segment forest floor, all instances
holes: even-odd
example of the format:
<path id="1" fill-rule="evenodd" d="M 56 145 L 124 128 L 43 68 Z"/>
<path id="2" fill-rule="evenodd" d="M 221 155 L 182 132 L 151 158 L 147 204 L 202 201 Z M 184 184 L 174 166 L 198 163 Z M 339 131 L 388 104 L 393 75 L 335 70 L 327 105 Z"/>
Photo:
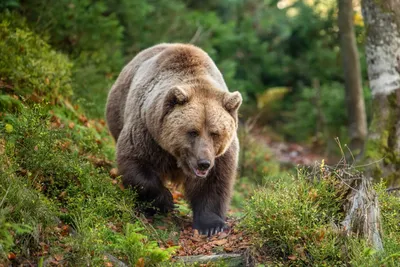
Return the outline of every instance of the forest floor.
<path id="1" fill-rule="evenodd" d="M 175 242 L 170 239 L 160 242 L 180 246 L 179 250 L 175 258 L 190 256 L 206 255 L 210 255 L 226 253 L 232 253 L 245 255 L 246 261 L 268 262 L 268 255 L 258 253 L 256 250 L 252 249 L 251 238 L 243 230 L 238 227 L 241 218 L 236 215 L 237 207 L 232 207 L 228 213 L 227 222 L 227 230 L 211 237 L 202 236 L 192 229 L 190 216 L 178 212 L 171 216 L 162 218 L 163 224 L 154 227 L 158 229 L 163 230 L 169 229 L 168 225 L 172 224 L 179 225 L 180 232 L 174 234 L 180 236 Z M 272 152 L 272 158 L 276 160 L 282 167 L 282 169 L 293 168 L 297 166 L 312 166 L 315 162 L 319 162 L 325 158 L 312 150 L 309 146 L 281 141 L 274 140 L 260 130 L 254 130 L 250 135 L 257 140 L 258 144 Z M 173 194 L 175 204 L 179 207 L 184 207 L 185 211 L 189 208 L 183 197 L 183 192 L 178 188 L 171 185 L 170 189 Z M 143 219 L 147 222 L 154 223 L 153 219 Z"/>

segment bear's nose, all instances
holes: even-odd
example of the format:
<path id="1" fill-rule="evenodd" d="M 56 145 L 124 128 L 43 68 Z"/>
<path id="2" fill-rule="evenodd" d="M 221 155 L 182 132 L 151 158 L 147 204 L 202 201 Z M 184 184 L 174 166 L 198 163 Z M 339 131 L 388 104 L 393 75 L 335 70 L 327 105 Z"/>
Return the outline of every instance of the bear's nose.
<path id="1" fill-rule="evenodd" d="M 199 160 L 197 164 L 199 169 L 202 170 L 207 170 L 210 166 L 211 164 L 209 160 Z"/>

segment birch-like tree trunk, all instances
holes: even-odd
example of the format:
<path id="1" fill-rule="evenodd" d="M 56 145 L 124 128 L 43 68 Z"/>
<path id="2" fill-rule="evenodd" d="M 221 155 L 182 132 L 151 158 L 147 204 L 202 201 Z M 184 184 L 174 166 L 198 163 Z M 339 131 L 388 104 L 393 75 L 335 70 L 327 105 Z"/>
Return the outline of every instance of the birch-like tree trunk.
<path id="1" fill-rule="evenodd" d="M 338 22 L 340 37 L 340 43 L 345 84 L 346 95 L 347 111 L 349 122 L 348 128 L 350 137 L 350 144 L 349 146 L 353 154 L 359 154 L 363 152 L 365 142 L 367 135 L 367 127 L 365 107 L 362 85 L 360 65 L 354 30 L 353 13 L 353 0 L 338 0 Z"/>
<path id="2" fill-rule="evenodd" d="M 368 67 L 369 86 L 370 86 L 373 98 L 373 119 L 370 127 L 366 151 L 366 156 L 369 161 L 378 161 L 372 169 L 372 175 L 377 178 L 385 177 L 392 186 L 400 182 L 400 0 L 362 0 L 362 11 L 367 32 L 366 49 L 366 55 Z"/>

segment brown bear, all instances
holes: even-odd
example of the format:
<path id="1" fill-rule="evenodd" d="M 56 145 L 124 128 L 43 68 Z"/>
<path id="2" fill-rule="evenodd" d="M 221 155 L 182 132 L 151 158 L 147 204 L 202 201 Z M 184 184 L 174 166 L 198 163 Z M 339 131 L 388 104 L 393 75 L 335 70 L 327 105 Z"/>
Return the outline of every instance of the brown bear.
<path id="1" fill-rule="evenodd" d="M 135 56 L 123 69 L 109 93 L 106 110 L 107 125 L 116 142 L 117 164 L 125 187 L 131 187 L 137 191 L 139 200 L 152 203 L 152 207 L 162 212 L 168 212 L 174 208 L 172 195 L 164 184 L 166 179 L 182 183 L 185 190 L 185 195 L 193 211 L 193 228 L 198 229 L 201 234 L 212 235 L 223 230 L 225 226 L 225 216 L 230 200 L 237 169 L 239 145 L 236 131 L 238 126 L 238 110 L 242 102 L 242 98 L 239 92 L 229 92 L 222 76 L 212 59 L 200 48 L 187 44 L 159 44 L 144 50 Z"/>

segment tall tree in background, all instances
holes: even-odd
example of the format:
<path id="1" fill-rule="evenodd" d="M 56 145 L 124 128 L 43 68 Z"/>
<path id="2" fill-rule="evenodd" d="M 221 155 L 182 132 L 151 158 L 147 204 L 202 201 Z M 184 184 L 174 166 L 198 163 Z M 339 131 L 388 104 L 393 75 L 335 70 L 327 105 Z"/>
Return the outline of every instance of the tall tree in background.
<path id="1" fill-rule="evenodd" d="M 362 11 L 367 32 L 366 51 L 369 81 L 374 103 L 373 106 L 373 120 L 371 124 L 367 145 L 367 158 L 376 160 L 383 157 L 375 166 L 373 170 L 375 178 L 386 177 L 393 187 L 395 182 L 400 183 L 400 69 L 400 0 L 362 0 Z"/>
<path id="2" fill-rule="evenodd" d="M 367 127 L 365 106 L 361 78 L 361 74 L 358 51 L 355 38 L 353 16 L 353 9 L 352 0 L 338 0 L 338 6 L 339 10 L 338 17 L 338 21 L 340 37 L 340 43 L 344 75 L 346 94 L 347 113 L 349 120 L 349 124 L 348 126 L 350 138 L 350 148 L 353 154 L 358 154 L 362 153 L 367 135 Z"/>

